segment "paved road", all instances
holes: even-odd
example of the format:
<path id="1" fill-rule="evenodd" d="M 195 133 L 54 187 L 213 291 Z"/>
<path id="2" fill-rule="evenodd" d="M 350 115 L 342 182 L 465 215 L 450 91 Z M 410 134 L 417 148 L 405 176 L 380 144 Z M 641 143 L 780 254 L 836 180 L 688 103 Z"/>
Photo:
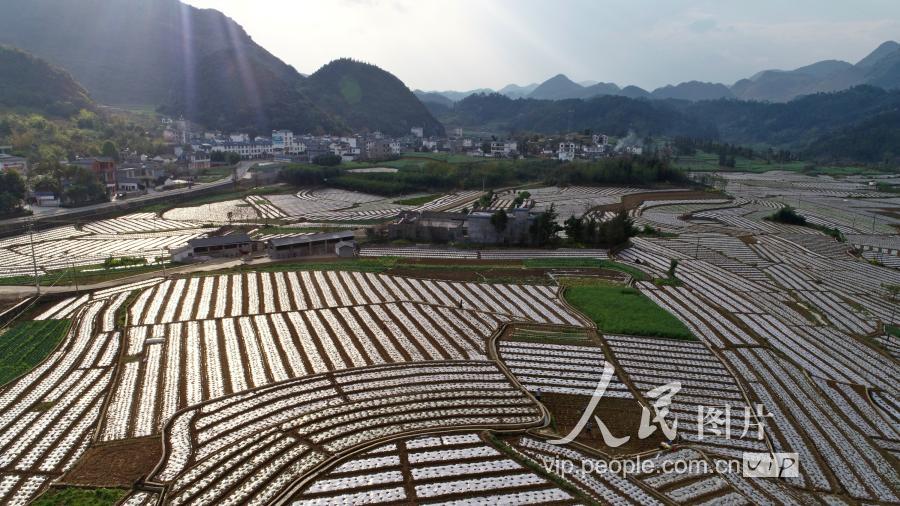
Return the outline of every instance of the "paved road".
<path id="1" fill-rule="evenodd" d="M 181 196 L 187 194 L 203 192 L 210 189 L 224 186 L 232 182 L 232 177 L 231 176 L 209 183 L 198 183 L 189 188 L 185 188 L 132 197 L 122 201 L 115 201 L 74 208 L 52 208 L 31 217 L 24 217 L 4 220 L 0 220 L 0 226 L 12 224 L 24 224 L 33 219 L 39 220 L 47 218 L 64 219 L 67 215 L 84 213 L 90 211 L 117 207 L 124 204 L 130 207 L 135 203 L 172 196 Z M 238 164 L 237 171 L 237 177 L 242 179 L 252 166 L 258 163 L 258 161 L 243 161 Z"/>

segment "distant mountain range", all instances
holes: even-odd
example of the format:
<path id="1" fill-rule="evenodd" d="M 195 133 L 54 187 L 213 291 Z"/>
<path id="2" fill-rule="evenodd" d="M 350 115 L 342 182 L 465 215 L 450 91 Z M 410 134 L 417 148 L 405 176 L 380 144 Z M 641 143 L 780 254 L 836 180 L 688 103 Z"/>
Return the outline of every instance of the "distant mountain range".
<path id="1" fill-rule="evenodd" d="M 173 115 L 182 115 L 214 129 L 264 131 L 285 127 L 300 132 L 333 132 L 379 130 L 392 135 L 406 134 L 412 126 L 424 127 L 426 134 L 443 134 L 443 127 L 400 80 L 375 66 L 349 60 L 337 60 L 307 78 L 254 42 L 241 26 L 215 9 L 198 9 L 174 0 L 3 0 L 4 27 L 0 32 L 0 43 L 19 47 L 71 73 L 99 103 L 115 105 L 151 105 Z"/>
<path id="2" fill-rule="evenodd" d="M 514 99 L 497 93 L 471 95 L 450 107 L 427 103 L 434 114 L 449 128 L 479 129 L 505 134 L 580 132 L 588 129 L 621 137 L 632 132 L 641 136 L 692 137 L 748 146 L 769 146 L 803 152 L 813 159 L 833 162 L 900 163 L 900 89 L 886 90 L 868 85 L 859 85 L 844 91 L 803 96 L 786 103 L 775 103 L 727 99 L 695 101 L 666 99 L 652 100 L 637 100 L 615 95 L 602 95 L 589 98 L 560 100 Z"/>
<path id="3" fill-rule="evenodd" d="M 766 70 L 730 85 L 693 81 L 661 87 L 650 92 L 636 86 L 626 86 L 622 89 L 617 84 L 594 81 L 584 81 L 577 83 L 560 73 L 541 83 L 524 86 L 509 84 L 496 92 L 511 98 L 529 98 L 545 100 L 583 99 L 604 95 L 615 95 L 633 98 L 664 99 L 676 99 L 694 101 L 728 98 L 733 99 L 778 102 L 786 102 L 803 95 L 844 90 L 856 85 L 867 84 L 887 89 L 900 88 L 900 44 L 888 40 L 856 64 L 835 60 L 826 60 L 792 70 Z M 494 90 L 479 89 L 466 92 L 416 92 L 423 101 L 441 101 L 434 95 L 440 95 L 455 102 L 475 93 L 490 93 Z"/>

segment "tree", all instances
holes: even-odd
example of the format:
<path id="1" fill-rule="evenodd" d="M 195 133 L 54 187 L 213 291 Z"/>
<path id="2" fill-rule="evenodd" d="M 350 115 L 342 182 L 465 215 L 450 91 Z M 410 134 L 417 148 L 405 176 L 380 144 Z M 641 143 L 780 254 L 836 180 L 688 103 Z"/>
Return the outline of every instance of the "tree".
<path id="1" fill-rule="evenodd" d="M 120 157 L 119 151 L 116 145 L 113 141 L 108 140 L 103 143 L 101 150 L 101 155 L 105 157 L 111 158 L 118 162 Z"/>
<path id="2" fill-rule="evenodd" d="M 508 224 L 508 216 L 505 210 L 498 210 L 491 216 L 490 221 L 494 227 L 498 234 L 502 234 L 505 230 Z"/>
<path id="3" fill-rule="evenodd" d="M 562 228 L 557 223 L 557 219 L 558 215 L 553 204 L 551 204 L 550 208 L 546 211 L 538 215 L 530 227 L 530 231 L 533 241 L 539 246 L 544 246 L 552 243 L 557 240 L 557 234 Z"/>
<path id="4" fill-rule="evenodd" d="M 567 237 L 574 242 L 579 243 L 583 242 L 585 237 L 583 233 L 584 229 L 584 220 L 573 215 L 564 222 L 564 227 L 563 227 Z"/>
<path id="5" fill-rule="evenodd" d="M 790 206 L 785 206 L 764 219 L 771 221 L 788 224 L 801 226 L 806 224 L 806 219 L 802 215 L 798 214 L 794 208 Z"/>
<path id="6" fill-rule="evenodd" d="M 106 201 L 108 197 L 105 185 L 102 183 L 92 171 L 83 167 L 73 166 L 61 169 L 61 178 L 63 182 L 62 200 L 65 205 L 75 207 Z"/>
<path id="7" fill-rule="evenodd" d="M 668 277 L 671 279 L 675 279 L 676 272 L 677 266 L 678 268 L 679 263 L 677 259 L 673 259 L 670 261 L 670 265 L 667 274 L 668 272 Z"/>
<path id="8" fill-rule="evenodd" d="M 22 202 L 25 195 L 25 182 L 17 172 L 10 170 L 3 174 L 0 174 L 0 215 L 6 215 L 15 214 L 21 211 Z"/>
<path id="9" fill-rule="evenodd" d="M 341 157 L 332 153 L 325 154 L 319 155 L 313 158 L 313 164 L 321 166 L 338 166 L 341 162 Z"/>

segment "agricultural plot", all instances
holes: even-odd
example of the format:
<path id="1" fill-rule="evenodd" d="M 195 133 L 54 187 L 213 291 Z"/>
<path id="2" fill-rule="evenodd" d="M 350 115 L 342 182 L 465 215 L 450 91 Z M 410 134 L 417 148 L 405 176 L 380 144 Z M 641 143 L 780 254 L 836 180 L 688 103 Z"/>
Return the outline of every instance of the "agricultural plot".
<path id="1" fill-rule="evenodd" d="M 537 395 L 552 393 L 591 396 L 601 379 L 606 359 L 602 349 L 597 346 L 586 346 L 582 341 L 575 344 L 556 344 L 533 342 L 523 342 L 502 340 L 498 342 L 499 357 L 525 389 Z M 615 375 L 608 386 L 604 396 L 608 397 L 629 399 L 633 397 L 628 389 Z"/>
<path id="2" fill-rule="evenodd" d="M 397 216 L 402 210 L 414 208 L 395 204 L 393 199 L 356 192 L 336 189 L 320 189 L 316 190 L 303 190 L 293 195 L 271 195 L 264 197 L 249 197 L 248 200 L 262 216 L 293 221 L 358 221 L 388 219 Z M 446 196 L 452 200 L 451 196 Z"/>
<path id="3" fill-rule="evenodd" d="M 552 205 L 558 214 L 560 223 L 571 216 L 582 216 L 596 206 L 619 203 L 622 196 L 632 193 L 647 191 L 638 188 L 620 187 L 592 187 L 571 186 L 567 187 L 545 187 L 527 190 L 531 195 L 531 199 L 535 201 L 534 211 L 539 212 L 546 210 Z M 498 194 L 498 199 L 507 199 L 512 200 L 515 196 L 513 191 L 506 194 Z"/>
<path id="4" fill-rule="evenodd" d="M 0 385 L 4 384 L 27 371 L 38 363 L 49 354 L 67 332 L 70 322 L 66 320 L 44 320 L 38 321 L 22 322 L 0 333 Z"/>
<path id="5" fill-rule="evenodd" d="M 301 491 L 292 496 L 292 504 L 299 506 L 372 503 L 391 501 L 401 501 L 413 504 L 444 503 L 456 501 L 467 504 L 575 504 L 576 498 L 483 440 L 477 433 L 464 433 L 428 436 L 403 439 L 376 448 L 343 461 L 330 471 L 319 476 Z"/>
<path id="6" fill-rule="evenodd" d="M 637 288 L 681 320 L 720 357 L 720 362 L 749 385 L 750 404 L 761 403 L 772 416 L 768 433 L 774 450 L 798 452 L 803 465 L 800 477 L 787 479 L 787 484 L 822 494 L 845 492 L 854 499 L 894 498 L 898 493 L 896 469 L 883 456 L 896 450 L 895 420 L 865 392 L 883 388 L 888 399 L 896 396 L 897 372 L 896 360 L 863 342 L 875 333 L 877 324 L 896 320 L 895 309 L 881 284 L 898 282 L 896 272 L 852 259 L 843 246 L 810 229 L 800 234 L 777 227 L 761 231 L 722 220 L 719 239 L 708 233 L 669 239 L 636 239 L 632 247 L 619 254 L 619 258 L 664 276 L 671 259 L 680 260 L 676 273 L 680 286 L 659 286 L 640 282 Z M 691 387 L 705 392 L 715 388 L 717 379 L 702 369 L 701 382 Z M 645 368 L 658 375 L 674 362 L 671 350 L 664 352 L 665 361 Z M 718 459 L 732 458 L 741 447 L 722 446 L 711 453 Z M 728 238 L 736 226 L 753 236 L 738 241 Z M 705 363 L 692 356 L 684 366 Z M 614 336 L 606 336 L 618 359 Z M 741 485 L 735 476 L 724 475 L 735 486 Z M 630 353 L 640 356 L 646 341 Z M 635 373 L 619 361 L 632 381 Z M 762 346 L 777 350 L 777 356 Z"/>
<path id="7" fill-rule="evenodd" d="M 242 222 L 254 223 L 264 221 L 256 209 L 242 199 L 231 200 L 186 207 L 177 207 L 164 212 L 161 218 L 172 221 L 193 221 L 205 224 L 221 225 Z"/>
<path id="8" fill-rule="evenodd" d="M 758 439 L 752 430 L 741 438 L 745 417 L 756 418 L 732 375 L 712 353 L 701 343 L 686 343 L 663 339 L 608 335 L 604 337 L 623 372 L 643 395 L 654 388 L 673 382 L 680 382 L 681 388 L 669 408 L 672 420 L 677 420 L 680 439 L 685 444 L 697 445 L 707 453 L 740 460 L 742 451 L 767 452 L 764 438 Z M 735 432 L 726 437 L 722 423 L 712 431 L 706 425 L 706 416 L 717 412 L 710 410 L 718 410 Z"/>
<path id="9" fill-rule="evenodd" d="M 419 431 L 431 431 L 443 428 L 524 427 L 540 424 L 540 412 L 532 402 L 512 385 L 494 364 L 482 361 L 386 366 L 312 376 L 205 403 L 178 414 L 166 429 L 167 452 L 152 478 L 153 482 L 166 484 L 164 501 L 171 504 L 206 504 L 265 503 L 277 497 L 296 493 L 290 486 L 324 463 L 377 439 Z M 445 486 L 424 486 L 421 493 L 439 496 L 447 493 Z M 502 486 L 503 480 L 485 482 L 484 487 Z M 390 483 L 393 474 L 371 484 Z M 373 492 L 379 499 L 396 492 Z M 341 492 L 321 486 L 324 493 Z M 513 489 L 518 482 L 514 480 L 508 483 Z"/>
<path id="10" fill-rule="evenodd" d="M 727 359 L 750 386 L 751 390 L 774 416 L 768 423 L 775 449 L 788 448 L 800 455 L 803 464 L 798 478 L 789 478 L 788 482 L 798 486 L 821 491 L 834 491 L 832 482 L 836 482 L 853 498 L 865 500 L 897 501 L 900 479 L 896 467 L 889 463 L 876 445 L 851 424 L 842 413 L 833 409 L 813 383 L 801 371 L 769 352 L 756 349 L 739 349 L 724 352 Z"/>
<path id="11" fill-rule="evenodd" d="M 191 217 L 184 222 L 160 218 L 152 213 L 134 213 L 122 217 L 86 223 L 80 230 L 72 226 L 59 227 L 34 233 L 32 238 L 25 234 L 0 240 L 0 276 L 34 275 L 36 263 L 38 276 L 49 270 L 67 269 L 73 266 L 98 265 L 108 258 L 125 256 L 142 258 L 152 261 L 157 257 L 167 255 L 169 248 L 179 246 L 194 238 L 204 237 L 215 229 L 204 228 Z"/>
<path id="12" fill-rule="evenodd" d="M 265 273 L 168 280 L 140 292 L 130 310 L 124 368 L 119 376 L 101 433 L 102 441 L 154 435 L 176 410 L 207 400 L 311 374 L 392 363 L 484 359 L 487 338 L 506 321 L 576 325 L 580 321 L 561 304 L 555 291 L 548 287 L 457 283 L 348 272 L 295 272 L 289 273 Z"/>
<path id="13" fill-rule="evenodd" d="M 125 299 L 117 296 L 108 298 L 84 299 L 76 311 L 74 323 L 58 348 L 37 366 L 0 389 L 0 497 L 0 503 L 23 504 L 30 502 L 52 481 L 70 469 L 88 446 L 101 413 L 105 397 L 112 380 L 119 347 L 119 334 L 110 324 L 112 316 Z"/>

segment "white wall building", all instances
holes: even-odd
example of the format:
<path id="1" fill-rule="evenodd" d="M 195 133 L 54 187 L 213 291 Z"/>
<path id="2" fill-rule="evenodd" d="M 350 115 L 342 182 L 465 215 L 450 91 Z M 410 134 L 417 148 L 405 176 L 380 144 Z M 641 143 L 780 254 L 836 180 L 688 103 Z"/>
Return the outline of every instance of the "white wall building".
<path id="1" fill-rule="evenodd" d="M 509 157 L 517 152 L 517 143 L 510 141 L 501 141 L 497 142 L 491 142 L 491 156 L 496 157 Z"/>
<path id="2" fill-rule="evenodd" d="M 575 159 L 576 148 L 576 144 L 571 142 L 559 143 L 558 158 L 561 161 L 571 161 Z"/>
<path id="3" fill-rule="evenodd" d="M 306 145 L 297 138 L 295 138 L 292 131 L 284 130 L 272 131 L 272 151 L 278 154 L 295 155 L 306 152 Z"/>

